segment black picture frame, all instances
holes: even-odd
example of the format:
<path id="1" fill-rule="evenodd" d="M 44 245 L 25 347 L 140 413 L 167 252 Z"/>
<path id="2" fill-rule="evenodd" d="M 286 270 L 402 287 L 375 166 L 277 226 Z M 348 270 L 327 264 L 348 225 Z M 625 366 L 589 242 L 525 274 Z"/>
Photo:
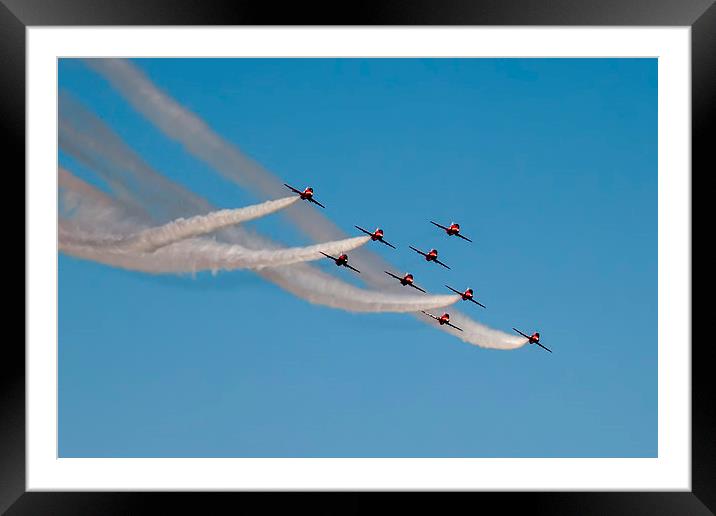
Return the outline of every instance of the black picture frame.
<path id="1" fill-rule="evenodd" d="M 25 29 L 29 26 L 56 25 L 532 25 L 691 26 L 692 32 L 692 170 L 715 170 L 711 151 L 716 99 L 716 7 L 713 0 L 557 0 L 545 3 L 538 0 L 440 0 L 391 1 L 349 4 L 336 2 L 328 5 L 210 0 L 0 0 L 0 53 L 1 73 L 0 118 L 4 139 L 3 154 L 13 160 L 6 170 L 6 178 L 11 177 L 10 169 L 25 170 Z M 425 497 L 424 493 L 386 497 L 385 493 L 273 493 L 51 493 L 25 492 L 25 351 L 18 338 L 5 337 L 0 383 L 0 511 L 10 514 L 131 514 L 155 511 L 150 506 L 161 503 L 162 512 L 218 512 L 225 504 L 239 511 L 235 501 L 260 503 L 263 511 L 275 509 L 276 504 L 296 510 L 349 514 L 385 509 L 387 504 L 399 504 L 401 511 L 434 506 L 440 513 L 460 507 L 476 507 L 491 501 L 500 504 L 501 512 L 522 511 L 539 514 L 651 514 L 698 515 L 716 513 L 716 404 L 711 396 L 713 385 L 709 356 L 711 341 L 692 339 L 692 492 L 601 492 L 457 493 Z"/>

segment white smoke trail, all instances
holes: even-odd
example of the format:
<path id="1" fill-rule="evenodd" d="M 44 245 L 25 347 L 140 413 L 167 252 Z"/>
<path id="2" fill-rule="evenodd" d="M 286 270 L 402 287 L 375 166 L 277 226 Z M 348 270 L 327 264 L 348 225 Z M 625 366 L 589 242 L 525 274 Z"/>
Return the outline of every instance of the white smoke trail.
<path id="1" fill-rule="evenodd" d="M 181 201 L 186 196 L 187 190 L 155 172 L 125 144 L 123 140 L 95 115 L 65 92 L 61 92 L 59 98 L 59 126 L 58 139 L 61 150 L 74 158 L 88 169 L 98 174 L 116 198 L 120 199 L 124 208 L 140 214 L 152 221 L 151 226 L 169 222 L 179 217 L 204 214 L 215 210 L 207 202 L 194 194 L 190 194 L 197 202 L 186 204 Z"/>
<path id="2" fill-rule="evenodd" d="M 261 165 L 246 155 L 211 129 L 206 123 L 156 87 L 141 71 L 128 61 L 120 59 L 86 59 L 85 63 L 106 78 L 114 88 L 121 93 L 134 108 L 154 124 L 165 134 L 182 145 L 190 153 L 206 163 L 226 178 L 262 196 L 274 197 L 286 192 L 284 181 L 270 173 Z M 304 233 L 316 241 L 323 239 L 337 240 L 346 237 L 345 233 L 329 219 L 318 211 L 299 206 L 284 211 L 285 216 Z M 389 265 L 377 255 L 366 250 L 358 250 L 356 255 L 366 266 L 366 272 L 362 278 L 371 284 L 393 290 L 396 286 L 382 273 Z"/>
<path id="3" fill-rule="evenodd" d="M 93 232 L 92 227 L 106 227 L 107 231 L 120 234 L 135 231 L 139 223 L 138 219 L 122 207 L 118 206 L 110 196 L 80 180 L 63 168 L 58 168 L 59 207 L 60 213 L 70 220 L 72 225 L 79 227 L 84 227 L 90 238 L 102 238 L 102 234 Z"/>
<path id="4" fill-rule="evenodd" d="M 211 211 L 212 207 L 206 200 L 172 182 L 154 170 L 130 149 L 116 134 L 79 104 L 71 101 L 67 95 L 60 95 L 60 142 L 63 150 L 100 175 L 120 197 L 124 208 L 140 209 L 143 204 L 151 204 L 152 212 L 142 211 L 144 218 L 155 216 L 158 207 L 165 211 L 164 216 L 176 217 L 188 211 L 194 213 Z M 381 293 L 380 304 L 371 304 L 372 291 L 362 291 L 341 280 L 301 262 L 295 265 L 259 270 L 257 274 L 278 285 L 285 290 L 312 303 L 350 311 L 362 312 L 379 311 L 406 311 L 405 297 L 402 293 L 389 300 Z M 227 229 L 221 235 L 230 241 L 254 250 L 277 249 L 281 248 L 266 238 L 249 232 L 240 226 Z M 444 302 L 422 304 L 418 304 L 411 304 L 408 311 L 446 306 Z M 151 199 L 146 198 L 147 192 L 157 192 Z M 160 194 L 169 191 L 169 196 Z"/>
<path id="5" fill-rule="evenodd" d="M 149 252 L 179 241 L 211 233 L 230 226 L 262 217 L 282 209 L 296 202 L 300 197 L 293 196 L 236 209 L 227 209 L 215 211 L 205 215 L 197 215 L 188 219 L 180 218 L 161 226 L 145 229 L 131 235 L 116 235 L 112 237 L 108 236 L 100 239 L 93 237 L 84 242 L 88 246 L 109 248 L 114 252 L 130 251 L 141 252 Z M 346 250 L 354 249 L 352 242 L 347 242 Z M 331 250 L 336 246 L 330 246 Z"/>
<path id="6" fill-rule="evenodd" d="M 149 273 L 193 273 L 205 270 L 215 271 L 243 268 L 260 270 L 264 268 L 323 258 L 318 251 L 337 254 L 343 250 L 349 250 L 352 246 L 365 244 L 370 237 L 358 237 L 346 240 L 300 248 L 265 251 L 249 251 L 247 256 L 245 249 L 238 246 L 197 239 L 187 240 L 165 246 L 152 253 L 144 253 L 133 251 L 114 251 L 74 242 L 86 240 L 60 218 L 60 250 L 70 255 L 121 268 Z M 298 274 L 297 279 L 307 300 L 329 306 L 359 312 L 411 312 L 446 307 L 461 299 L 457 295 L 425 296 L 415 296 L 369 291 L 338 281 L 323 281 L 319 289 L 313 278 Z M 351 298 L 349 304 L 344 301 L 345 297 Z M 294 280 L 293 289 L 298 286 Z"/>
<path id="7" fill-rule="evenodd" d="M 450 322 L 456 326 L 462 329 L 462 331 L 457 330 L 446 325 L 441 326 L 433 319 L 422 314 L 418 314 L 418 318 L 454 336 L 467 343 L 490 349 L 510 350 L 519 348 L 527 344 L 528 340 L 518 335 L 510 335 L 477 322 L 459 312 L 450 311 Z"/>
<path id="8" fill-rule="evenodd" d="M 191 154 L 205 162 L 227 179 L 263 196 L 276 196 L 286 191 L 283 181 L 269 172 L 265 168 L 215 132 L 200 118 L 160 90 L 138 69 L 128 61 L 120 59 L 86 59 L 85 63 L 106 78 L 127 100 L 134 108 L 153 123 L 165 134 L 182 145 Z M 346 234 L 329 219 L 318 211 L 297 206 L 284 212 L 290 221 L 313 240 L 329 239 L 333 240 L 345 238 Z M 361 279 L 376 287 L 397 291 L 398 287 L 381 272 L 391 266 L 375 254 L 361 248 L 354 255 L 366 264 L 366 272 Z"/>
<path id="9" fill-rule="evenodd" d="M 419 295 L 375 291 L 362 289 L 343 282 L 333 280 L 325 283 L 320 292 L 316 289 L 312 278 L 306 275 L 300 275 L 286 288 L 291 291 L 295 289 L 300 292 L 300 297 L 310 302 L 354 312 L 387 312 L 412 313 L 422 310 L 428 310 L 447 307 L 459 301 L 461 297 L 454 295 Z M 279 279 L 280 275 L 273 278 Z"/>
<path id="10" fill-rule="evenodd" d="M 179 142 L 192 154 L 206 162 L 223 175 L 248 188 L 257 189 L 265 194 L 274 195 L 283 187 L 281 181 L 216 133 L 203 121 L 155 86 L 141 71 L 128 61 L 116 59 L 93 59 L 86 61 L 89 66 L 106 78 L 115 89 L 123 95 L 132 106 L 171 138 Z M 471 331 L 455 332 L 463 341 L 480 346 L 512 349 L 520 346 L 513 335 L 489 328 L 459 313 L 454 315 L 466 326 L 470 326 Z M 291 220 L 303 231 L 314 238 L 319 238 L 318 229 L 324 238 L 327 233 L 335 238 L 342 234 L 338 228 L 316 211 L 290 212 Z M 370 262 L 373 270 L 385 270 L 386 263 L 368 251 L 364 251 L 360 256 Z M 364 277 L 373 285 L 386 285 L 384 276 L 377 274 Z M 444 331 L 453 332 L 448 326 L 441 326 Z"/>
<path id="11" fill-rule="evenodd" d="M 213 212 L 206 215 L 199 215 L 186 219 L 178 219 L 163 226 L 146 230 L 137 235 L 130 244 L 132 248 L 142 251 L 151 251 L 177 241 L 213 232 L 239 223 L 246 222 L 262 217 L 283 209 L 293 204 L 300 199 L 296 195 L 282 199 L 272 200 L 256 205 L 235 209 L 226 209 Z M 357 247 L 345 240 L 346 251 Z M 331 249 L 336 249 L 334 245 Z"/>
<path id="12" fill-rule="evenodd" d="M 122 268 L 152 273 L 175 273 L 236 268 L 237 265 L 258 270 L 279 285 L 311 302 L 355 312 L 411 312 L 446 307 L 458 301 L 460 296 L 417 296 L 369 291 L 345 283 L 319 271 L 312 271 L 306 266 L 281 267 L 283 262 L 291 262 L 297 255 L 307 259 L 325 258 L 317 252 L 321 250 L 330 254 L 338 254 L 356 245 L 364 245 L 371 237 L 356 237 L 342 241 L 319 244 L 305 248 L 248 251 L 244 248 L 202 239 L 185 240 L 161 248 L 152 253 L 141 253 L 134 251 L 109 251 L 105 248 L 97 248 L 85 243 L 91 239 L 83 228 L 61 217 L 59 225 L 60 249 L 68 254 Z M 73 194 L 82 191 L 86 197 L 84 205 L 92 209 L 93 201 L 103 209 L 111 208 L 114 213 L 122 213 L 123 209 L 117 202 L 96 191 L 90 186 L 66 172 L 60 178 L 60 187 Z M 107 229 L 93 225 L 92 234 L 101 233 Z M 104 223 L 109 227 L 117 226 L 115 221 L 105 219 Z M 78 220 L 89 221 L 85 216 Z"/>
<path id="13" fill-rule="evenodd" d="M 62 206 L 72 206 L 73 221 L 61 218 L 59 249 L 67 254 L 123 268 L 153 273 L 173 273 L 243 269 L 263 269 L 326 258 L 320 252 L 337 255 L 358 248 L 371 240 L 367 235 L 302 247 L 265 250 L 250 250 L 238 245 L 231 245 L 210 240 L 190 237 L 214 231 L 236 223 L 254 219 L 288 206 L 299 199 L 294 196 L 233 210 L 221 210 L 187 219 L 178 219 L 162 226 L 144 229 L 136 229 L 130 234 L 107 234 L 106 227 L 118 228 L 125 211 L 111 198 L 74 176 L 65 169 L 59 168 L 58 175 Z M 148 251 L 156 251 L 150 255 L 143 255 Z M 93 228 L 90 232 L 80 226 Z"/>
<path id="14" fill-rule="evenodd" d="M 128 248 L 123 245 L 117 247 L 93 245 L 81 236 L 76 239 L 70 228 L 65 227 L 60 234 L 59 250 L 67 254 L 122 268 L 151 273 L 193 273 L 203 271 L 216 272 L 220 270 L 253 269 L 259 270 L 268 267 L 275 267 L 326 258 L 320 253 L 337 254 L 354 249 L 368 242 L 371 237 L 360 237 L 318 244 L 310 246 L 261 251 L 249 250 L 241 246 L 217 242 L 207 239 L 197 238 L 179 241 L 162 247 L 151 253 L 145 253 L 133 248 Z"/>
<path id="15" fill-rule="evenodd" d="M 267 267 L 274 267 L 314 259 L 325 258 L 316 251 L 323 250 L 329 253 L 338 253 L 337 249 L 349 249 L 345 241 L 337 241 L 333 250 L 325 244 L 318 244 L 306 248 L 286 249 L 275 251 L 251 251 L 247 257 L 244 251 L 232 249 L 238 247 L 209 241 L 197 242 L 198 239 L 178 242 L 161 248 L 152 253 L 142 253 L 131 251 L 111 251 L 81 244 L 73 243 L 73 231 L 65 227 L 60 220 L 60 250 L 70 255 L 121 268 L 155 274 L 172 273 L 193 273 L 205 270 L 215 271 L 242 268 L 260 270 Z M 312 302 L 357 312 L 412 312 L 446 307 L 460 300 L 458 295 L 436 295 L 418 296 L 369 291 L 338 281 L 323 282 L 320 288 L 306 275 L 296 276 L 301 288 L 302 297 Z M 363 245 L 370 237 L 357 237 L 349 240 L 360 240 Z M 294 280 L 292 288 L 299 287 Z M 350 298 L 349 303 L 345 301 L 346 297 Z"/>
<path id="16" fill-rule="evenodd" d="M 198 157 L 220 171 L 225 177 L 238 182 L 244 187 L 260 192 L 264 196 L 274 196 L 287 192 L 282 181 L 265 172 L 262 166 L 246 156 L 216 133 L 199 118 L 162 92 L 140 71 L 126 60 L 116 59 L 86 59 L 85 63 L 106 78 L 129 101 L 131 105 L 151 121 L 168 136 L 183 145 L 188 152 Z M 302 228 L 307 234 L 312 235 L 317 239 L 327 236 L 333 240 L 345 237 L 340 229 L 331 222 L 318 214 L 309 210 Z"/>

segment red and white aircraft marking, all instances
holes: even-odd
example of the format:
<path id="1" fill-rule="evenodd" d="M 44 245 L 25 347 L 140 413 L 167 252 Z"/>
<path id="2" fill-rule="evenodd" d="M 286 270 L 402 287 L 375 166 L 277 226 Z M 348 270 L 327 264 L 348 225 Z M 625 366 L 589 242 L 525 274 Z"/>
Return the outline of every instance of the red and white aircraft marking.
<path id="1" fill-rule="evenodd" d="M 462 329 L 456 326 L 449 322 L 450 320 L 450 314 L 446 313 L 439 317 L 424 311 L 420 311 L 424 314 L 438 321 L 440 325 L 447 325 L 456 329 L 460 331 L 464 331 Z"/>
<path id="2" fill-rule="evenodd" d="M 388 275 L 400 281 L 401 285 L 406 286 L 410 286 L 426 294 L 426 291 L 414 284 L 414 279 L 412 274 L 406 273 L 402 278 L 394 274 L 387 271 L 383 271 Z"/>
<path id="3" fill-rule="evenodd" d="M 450 236 L 457 236 L 467 241 L 472 242 L 472 240 L 460 234 L 460 225 L 454 222 L 448 227 L 444 226 L 432 221 L 429 221 L 434 225 L 444 230 Z"/>
<path id="4" fill-rule="evenodd" d="M 433 261 L 441 265 L 446 268 L 450 269 L 450 267 L 445 264 L 437 259 L 438 255 L 437 249 L 431 249 L 429 253 L 425 253 L 414 247 L 408 246 L 413 250 L 425 257 L 426 261 Z"/>
<path id="5" fill-rule="evenodd" d="M 316 204 L 325 209 L 325 206 L 320 203 L 313 198 L 314 192 L 312 187 L 307 187 L 302 191 L 299 190 L 289 185 L 284 183 L 284 185 L 295 193 L 299 195 L 302 200 L 306 200 Z"/>
<path id="6" fill-rule="evenodd" d="M 539 332 L 536 332 L 529 336 L 517 329 L 513 327 L 513 331 L 514 330 L 521 335 L 526 338 L 527 338 L 530 344 L 536 344 L 551 353 L 552 351 L 548 348 L 543 345 L 539 342 L 540 338 L 540 336 Z"/>
<path id="7" fill-rule="evenodd" d="M 338 258 L 334 257 L 322 252 L 319 252 L 335 262 L 336 266 L 343 266 L 348 268 L 360 274 L 360 271 L 348 264 L 348 258 L 347 254 L 343 253 Z"/>
<path id="8" fill-rule="evenodd" d="M 383 239 L 384 231 L 380 228 L 376 228 L 375 232 L 370 232 L 367 230 L 356 225 L 355 227 L 362 232 L 370 236 L 372 241 L 378 241 L 396 250 L 396 247 Z"/>
<path id="9" fill-rule="evenodd" d="M 449 289 L 457 294 L 461 296 L 462 300 L 466 301 L 467 300 L 471 301 L 475 303 L 484 308 L 486 308 L 486 306 L 482 304 L 475 300 L 473 296 L 474 296 L 473 289 L 469 288 L 462 292 L 459 291 L 447 285 L 444 285 Z"/>

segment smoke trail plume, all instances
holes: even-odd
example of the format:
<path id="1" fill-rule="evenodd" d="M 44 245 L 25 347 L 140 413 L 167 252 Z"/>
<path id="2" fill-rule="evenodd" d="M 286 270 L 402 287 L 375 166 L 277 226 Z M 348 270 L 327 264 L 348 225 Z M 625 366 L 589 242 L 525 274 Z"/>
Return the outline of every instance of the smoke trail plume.
<path id="1" fill-rule="evenodd" d="M 297 256 L 302 259 L 324 258 L 318 251 L 337 254 L 356 245 L 364 245 L 371 237 L 357 237 L 341 241 L 318 244 L 305 248 L 261 250 L 251 251 L 241 247 L 197 238 L 178 242 L 161 248 L 152 253 L 121 250 L 112 251 L 87 245 L 91 240 L 82 224 L 77 224 L 78 220 L 91 227 L 94 234 L 105 232 L 107 227 L 117 226 L 116 221 L 105 219 L 106 228 L 91 223 L 87 217 L 80 216 L 77 220 L 60 217 L 59 229 L 60 249 L 68 254 L 122 268 L 152 273 L 176 273 L 238 268 L 236 267 L 258 269 L 261 274 L 268 274 L 272 281 L 310 301 L 327 306 L 358 312 L 410 312 L 444 307 L 459 301 L 459 296 L 417 296 L 375 292 L 358 288 L 318 271 L 306 273 L 307 268 L 280 267 L 283 262 L 292 262 Z M 86 196 L 83 209 L 111 209 L 114 214 L 122 214 L 124 210 L 120 204 L 63 170 L 60 180 L 61 189 L 70 194 L 77 194 L 79 190 Z M 140 231 L 139 226 L 131 232 Z"/>
<path id="2" fill-rule="evenodd" d="M 65 95 L 60 96 L 60 140 L 63 150 L 97 173 L 117 195 L 125 211 L 140 214 L 145 221 L 139 228 L 147 228 L 149 219 L 175 217 L 188 213 L 209 212 L 214 208 L 204 199 L 172 182 L 154 170 L 138 156 L 111 130 L 79 104 Z M 302 264 L 258 270 L 257 274 L 276 284 L 285 290 L 312 303 L 355 312 L 389 311 L 402 312 L 443 307 L 446 303 L 443 297 L 436 302 L 423 298 L 418 303 L 406 303 L 406 296 L 402 293 L 390 296 L 380 293 L 379 302 L 372 300 L 375 292 L 360 289 L 308 265 Z M 254 234 L 239 226 L 223 230 L 219 236 L 253 250 L 278 249 L 282 248 L 264 237 Z M 82 227 L 84 231 L 96 233 L 96 228 Z M 157 192 L 150 200 L 146 198 L 147 192 Z M 449 300 L 449 304 L 456 302 L 456 298 Z M 171 192 L 162 196 L 161 192 Z"/>
<path id="3" fill-rule="evenodd" d="M 158 89 L 146 76 L 129 62 L 122 60 L 95 60 L 87 61 L 89 65 L 101 74 L 141 113 L 167 135 L 184 145 L 188 151 L 206 162 L 225 176 L 248 188 L 257 189 L 265 195 L 276 195 L 283 186 L 281 181 L 211 130 L 206 123 Z M 324 274 L 311 269 L 306 265 L 300 264 L 289 275 L 283 268 L 269 269 L 261 275 L 291 292 L 309 301 L 350 310 L 361 310 L 354 306 L 350 297 L 339 298 L 337 294 L 350 296 L 348 290 L 353 287 L 328 276 L 321 283 L 321 292 L 305 288 L 302 282 L 312 277 L 314 287 Z M 497 330 L 493 330 L 471 320 L 462 314 L 456 313 L 452 317 L 472 329 L 459 336 L 463 341 L 480 346 L 509 349 L 519 346 L 512 335 Z M 328 237 L 339 238 L 343 233 L 315 210 L 288 210 L 286 215 L 305 233 L 316 239 Z M 241 228 L 232 228 L 232 239 L 240 240 L 247 246 L 263 246 L 271 244 L 263 238 L 241 232 Z M 364 250 L 359 256 L 369 264 L 370 269 L 381 271 L 389 267 L 378 256 Z M 365 279 L 371 284 L 389 289 L 382 274 L 366 274 Z"/>
<path id="4" fill-rule="evenodd" d="M 102 225 L 110 225 L 114 228 L 118 227 L 124 211 L 111 198 L 80 180 L 61 167 L 58 176 L 63 206 L 71 206 L 75 221 L 74 226 L 61 217 L 59 249 L 67 254 L 123 268 L 152 273 L 173 273 L 243 269 L 258 269 L 288 265 L 300 262 L 323 259 L 322 253 L 337 255 L 357 248 L 371 240 L 367 235 L 302 247 L 265 250 L 251 250 L 240 246 L 192 237 L 212 232 L 237 223 L 255 219 L 286 207 L 298 200 L 297 195 L 234 210 L 220 210 L 186 219 L 178 219 L 162 226 L 136 230 L 129 235 L 113 234 L 102 231 Z M 77 227 L 77 220 L 85 220 L 84 225 L 93 227 L 91 234 Z M 82 195 L 90 201 L 81 203 Z M 98 221 L 98 213 L 103 214 Z"/>
<path id="5" fill-rule="evenodd" d="M 160 227 L 146 230 L 133 237 L 129 244 L 131 248 L 141 251 L 151 251 L 172 243 L 192 237 L 214 232 L 220 229 L 259 218 L 285 208 L 295 203 L 300 197 L 293 196 L 269 201 L 256 205 L 235 209 L 227 209 L 213 212 L 206 215 L 199 215 L 186 219 L 179 219 Z M 355 248 L 356 239 L 350 242 L 345 240 L 346 251 Z M 335 244 L 330 249 L 336 249 Z"/>
<path id="6" fill-rule="evenodd" d="M 67 254 L 117 267 L 151 273 L 192 273 L 202 271 L 211 271 L 243 269 L 262 269 L 268 267 L 275 267 L 325 258 L 321 253 L 336 254 L 354 249 L 368 242 L 371 237 L 360 237 L 312 245 L 313 246 L 257 251 L 247 249 L 241 246 L 217 242 L 207 239 L 197 238 L 179 241 L 162 247 L 151 253 L 147 253 L 121 244 L 117 247 L 107 245 L 97 246 L 87 242 L 93 241 L 86 237 L 78 236 L 69 228 L 61 226 L 59 249 Z"/>
<path id="7" fill-rule="evenodd" d="M 180 218 L 158 227 L 148 228 L 128 236 L 118 235 L 101 239 L 90 238 L 85 242 L 88 246 L 108 248 L 115 253 L 124 251 L 149 252 L 179 241 L 211 233 L 230 226 L 262 217 L 282 209 L 296 202 L 300 197 L 292 196 L 242 208 L 218 210 L 205 215 L 197 215 L 188 219 Z M 355 241 L 345 241 L 347 251 L 355 248 Z M 325 249 L 336 249 L 334 245 Z"/>
<path id="8" fill-rule="evenodd" d="M 99 239 L 108 232 L 121 234 L 135 231 L 140 224 L 139 219 L 124 208 L 118 206 L 110 196 L 79 179 L 62 167 L 58 167 L 59 210 L 61 215 L 68 219 L 67 224 L 77 227 L 84 227 L 89 239 L 93 237 Z M 104 233 L 96 232 L 97 226 L 106 228 Z"/>
<path id="9" fill-rule="evenodd" d="M 506 350 L 510 350 L 519 348 L 527 344 L 528 340 L 518 335 L 512 335 L 489 327 L 475 321 L 459 312 L 451 311 L 450 322 L 463 330 L 460 331 L 447 326 L 437 326 L 437 323 L 433 319 L 422 314 L 417 315 L 417 317 L 428 324 L 434 325 L 438 329 L 445 331 L 465 342 L 471 344 L 484 348 Z"/>
<path id="10" fill-rule="evenodd" d="M 274 197 L 286 192 L 284 182 L 211 129 L 206 123 L 156 87 L 141 71 L 128 61 L 120 59 L 89 59 L 84 62 L 107 79 L 113 87 L 118 90 L 134 108 L 159 128 L 164 134 L 181 144 L 187 152 L 202 160 L 224 177 L 261 196 Z M 326 239 L 334 240 L 345 238 L 346 234 L 327 217 L 315 210 L 305 210 L 297 206 L 284 211 L 285 216 L 304 233 L 315 241 Z M 366 250 L 359 250 L 356 255 L 366 266 L 366 273 L 362 279 L 373 285 L 393 289 L 393 285 L 382 272 L 389 265 L 377 255 Z"/>

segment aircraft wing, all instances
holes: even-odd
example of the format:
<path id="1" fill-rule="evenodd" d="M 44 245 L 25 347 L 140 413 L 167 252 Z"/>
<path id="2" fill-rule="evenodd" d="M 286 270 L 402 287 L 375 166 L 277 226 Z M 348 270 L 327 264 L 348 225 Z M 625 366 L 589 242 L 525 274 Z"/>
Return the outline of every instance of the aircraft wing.
<path id="1" fill-rule="evenodd" d="M 356 225 L 355 228 L 364 233 L 372 236 L 372 233 L 363 228 L 360 227 Z"/>
<path id="2" fill-rule="evenodd" d="M 514 330 L 521 335 L 526 338 L 529 339 L 530 337 L 519 330 L 513 327 L 513 331 Z"/>
<path id="3" fill-rule="evenodd" d="M 473 298 L 472 298 L 469 300 L 475 303 L 484 308 L 486 308 L 486 306 L 477 301 Z"/>
<path id="4" fill-rule="evenodd" d="M 452 269 L 451 268 L 442 262 L 436 259 L 434 261 L 439 264 L 448 269 Z"/>
<path id="5" fill-rule="evenodd" d="M 284 183 L 284 187 L 285 186 L 294 192 L 300 195 L 300 194 L 304 193 L 299 190 L 289 185 Z"/>
<path id="6" fill-rule="evenodd" d="M 424 293 L 428 293 L 426 291 L 419 287 L 414 284 L 410 283 L 409 284 L 410 286 Z"/>
<path id="7" fill-rule="evenodd" d="M 448 229 L 448 228 L 432 221 L 430 221 L 432 224 L 442 229 L 447 231 Z"/>
<path id="8" fill-rule="evenodd" d="M 337 258 L 334 257 L 323 252 L 320 252 L 320 254 L 324 255 L 326 257 L 331 259 L 335 261 L 337 261 Z"/>
<path id="9" fill-rule="evenodd" d="M 427 312 L 421 310 L 422 313 L 438 321 L 440 320 L 440 318 L 434 315 Z"/>
<path id="10" fill-rule="evenodd" d="M 308 199 L 311 202 L 316 204 L 325 209 L 325 206 L 321 204 L 321 203 L 317 201 L 312 197 Z"/>
<path id="11" fill-rule="evenodd" d="M 360 273 L 361 272 L 347 263 L 345 263 L 344 266 L 358 273 Z"/>
<path id="12" fill-rule="evenodd" d="M 536 344 L 549 352 L 552 353 L 552 351 L 548 348 L 538 342 L 536 342 Z"/>
<path id="13" fill-rule="evenodd" d="M 402 281 L 403 278 L 402 278 L 387 271 L 384 271 L 385 273 L 394 278 L 400 281 Z"/>
<path id="14" fill-rule="evenodd" d="M 455 235 L 469 242 L 472 242 L 472 240 L 464 236 L 459 233 L 458 233 Z"/>
<path id="15" fill-rule="evenodd" d="M 447 285 L 445 285 L 448 289 L 452 291 L 461 296 L 463 295 L 463 293 Z"/>
<path id="16" fill-rule="evenodd" d="M 456 326 L 449 322 L 444 323 L 447 324 L 447 325 L 452 327 L 460 331 L 464 331 L 462 329 Z"/>
<path id="17" fill-rule="evenodd" d="M 388 242 L 382 239 L 379 240 L 379 241 L 384 244 L 394 249 L 396 249 L 396 247 Z"/>
<path id="18" fill-rule="evenodd" d="M 427 256 L 427 254 L 411 246 L 409 246 L 411 249 L 424 256 Z"/>

